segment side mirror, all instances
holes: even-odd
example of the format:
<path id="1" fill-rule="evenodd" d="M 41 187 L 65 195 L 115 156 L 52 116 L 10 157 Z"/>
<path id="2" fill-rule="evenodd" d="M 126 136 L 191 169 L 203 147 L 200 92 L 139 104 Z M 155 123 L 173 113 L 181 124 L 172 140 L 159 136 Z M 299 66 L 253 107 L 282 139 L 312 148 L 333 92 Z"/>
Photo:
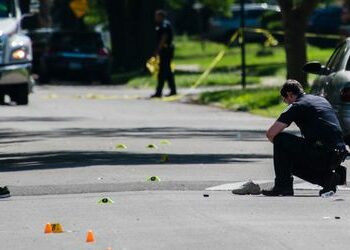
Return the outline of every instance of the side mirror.
<path id="1" fill-rule="evenodd" d="M 317 61 L 313 61 L 313 62 L 306 63 L 303 67 L 302 70 L 307 73 L 315 74 L 320 75 L 327 75 L 327 68 L 326 70 L 325 66 L 321 65 L 321 63 Z"/>

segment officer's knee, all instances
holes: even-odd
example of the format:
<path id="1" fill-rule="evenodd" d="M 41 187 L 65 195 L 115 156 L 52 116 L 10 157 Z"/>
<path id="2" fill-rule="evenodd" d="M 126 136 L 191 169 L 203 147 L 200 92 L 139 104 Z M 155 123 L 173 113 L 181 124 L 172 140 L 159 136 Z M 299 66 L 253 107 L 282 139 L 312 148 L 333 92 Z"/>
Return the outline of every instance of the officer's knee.
<path id="1" fill-rule="evenodd" d="M 273 140 L 273 144 L 276 146 L 281 146 L 290 139 L 291 134 L 285 133 L 286 132 L 282 132 L 280 133 L 275 136 Z"/>

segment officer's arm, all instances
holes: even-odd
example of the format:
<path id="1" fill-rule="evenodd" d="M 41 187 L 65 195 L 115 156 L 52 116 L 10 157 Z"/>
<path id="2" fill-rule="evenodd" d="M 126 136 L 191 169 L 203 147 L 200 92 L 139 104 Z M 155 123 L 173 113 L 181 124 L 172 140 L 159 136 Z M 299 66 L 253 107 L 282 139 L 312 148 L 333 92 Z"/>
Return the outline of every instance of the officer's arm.
<path id="1" fill-rule="evenodd" d="M 270 142 L 273 142 L 275 136 L 277 135 L 285 129 L 288 125 L 284 123 L 277 121 L 267 130 L 266 135 Z"/>

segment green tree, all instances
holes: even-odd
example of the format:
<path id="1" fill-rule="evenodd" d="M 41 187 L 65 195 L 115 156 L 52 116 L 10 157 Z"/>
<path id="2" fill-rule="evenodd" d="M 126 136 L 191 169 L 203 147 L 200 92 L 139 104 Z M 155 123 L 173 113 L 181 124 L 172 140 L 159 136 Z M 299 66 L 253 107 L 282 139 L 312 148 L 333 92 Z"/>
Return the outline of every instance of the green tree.
<path id="1" fill-rule="evenodd" d="M 303 65 L 307 62 L 306 39 L 305 35 L 307 26 L 307 22 L 308 18 L 319 2 L 319 0 L 278 0 L 281 10 L 285 33 L 284 39 L 285 43 L 286 58 L 287 66 L 287 78 L 297 79 L 305 87 L 307 84 L 307 75 L 302 70 Z"/>
<path id="2" fill-rule="evenodd" d="M 76 30 L 83 30 L 87 28 L 83 20 L 83 18 L 77 18 L 70 7 L 71 0 L 54 0 L 51 11 L 52 19 L 53 26 L 59 27 L 63 29 Z"/>
<path id="3" fill-rule="evenodd" d="M 150 1 L 130 0 L 92 0 L 95 1 L 100 1 L 105 7 L 108 18 L 112 44 L 112 51 L 114 59 L 114 63 L 115 67 L 121 70 L 131 70 L 143 67 L 145 62 L 151 55 L 154 49 L 155 43 L 154 20 L 154 13 L 157 8 L 167 8 L 165 9 L 179 8 L 185 4 L 187 0 L 154 0 Z M 202 3 L 217 11 L 224 12 L 228 10 L 233 0 L 201 0 Z"/>
<path id="4" fill-rule="evenodd" d="M 104 1 L 109 23 L 109 28 L 111 36 L 112 50 L 115 68 L 122 70 L 130 70 L 139 69 L 143 67 L 146 61 L 151 55 L 154 49 L 155 32 L 154 31 L 154 12 L 157 8 L 162 7 L 162 1 L 154 0 L 150 1 L 130 0 L 106 0 Z"/>
<path id="5" fill-rule="evenodd" d="M 202 5 L 207 7 L 214 11 L 214 12 L 223 14 L 227 15 L 231 15 L 230 10 L 230 6 L 236 1 L 234 0 L 194 0 L 191 2 L 196 3 L 201 3 Z M 189 0 L 168 0 L 167 3 L 168 6 L 174 9 L 178 9 L 184 6 L 188 1 Z"/>
<path id="6" fill-rule="evenodd" d="M 39 15 L 39 19 L 40 27 L 50 27 L 52 24 L 51 16 L 50 14 L 52 2 L 51 0 L 40 0 Z"/>
<path id="7" fill-rule="evenodd" d="M 87 12 L 85 16 L 84 17 L 84 22 L 88 25 L 94 26 L 99 25 L 106 25 L 106 27 L 108 23 L 108 19 L 105 6 L 105 1 L 103 0 L 89 0 L 88 3 L 89 3 L 89 7 Z"/>

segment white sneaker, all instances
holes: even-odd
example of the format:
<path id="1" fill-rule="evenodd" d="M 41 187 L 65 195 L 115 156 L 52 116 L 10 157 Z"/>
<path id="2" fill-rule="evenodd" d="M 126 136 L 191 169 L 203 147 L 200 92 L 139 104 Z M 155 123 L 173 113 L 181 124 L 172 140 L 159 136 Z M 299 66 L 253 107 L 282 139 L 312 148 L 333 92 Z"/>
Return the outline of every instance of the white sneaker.
<path id="1" fill-rule="evenodd" d="M 249 181 L 249 182 L 244 183 L 240 188 L 232 190 L 233 195 L 234 194 L 241 195 L 257 195 L 261 194 L 261 190 L 259 185 L 254 183 L 253 181 Z"/>

